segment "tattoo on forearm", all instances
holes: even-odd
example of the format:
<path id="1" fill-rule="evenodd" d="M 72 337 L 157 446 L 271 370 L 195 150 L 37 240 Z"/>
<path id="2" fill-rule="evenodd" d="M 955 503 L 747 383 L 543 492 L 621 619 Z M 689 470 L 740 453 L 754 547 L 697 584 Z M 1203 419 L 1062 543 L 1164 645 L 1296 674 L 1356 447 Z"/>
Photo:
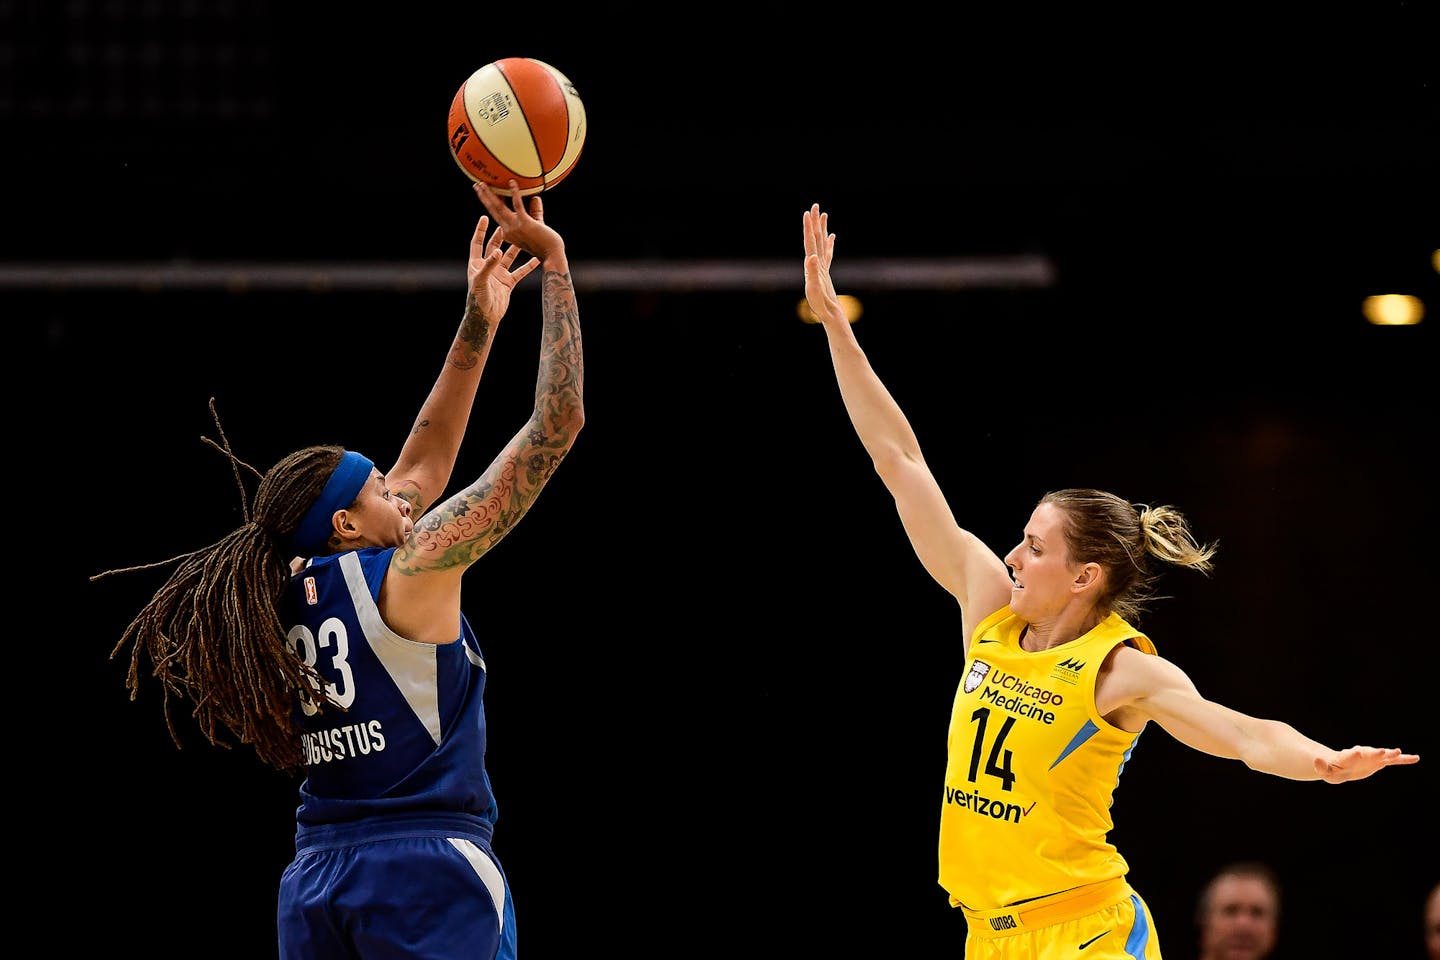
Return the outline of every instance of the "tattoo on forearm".
<path id="1" fill-rule="evenodd" d="M 543 329 L 542 354 L 536 394 L 537 408 L 542 406 L 547 396 L 554 402 L 578 404 L 583 390 L 583 358 L 576 300 L 570 274 L 547 270 L 543 277 L 542 295 Z"/>
<path id="2" fill-rule="evenodd" d="M 468 566 L 499 542 L 525 514 L 571 448 L 582 417 L 583 356 L 575 295 L 569 274 L 546 271 L 542 291 L 543 322 L 535 407 L 530 420 L 515 436 L 474 485 L 452 497 L 418 522 L 414 532 L 414 550 L 402 546 L 395 556 L 395 569 L 406 574 Z"/>
<path id="3" fill-rule="evenodd" d="M 469 369 L 475 366 L 488 348 L 493 332 L 493 323 L 483 315 L 476 305 L 473 294 L 467 294 L 466 306 L 461 325 L 448 361 L 459 369 Z"/>

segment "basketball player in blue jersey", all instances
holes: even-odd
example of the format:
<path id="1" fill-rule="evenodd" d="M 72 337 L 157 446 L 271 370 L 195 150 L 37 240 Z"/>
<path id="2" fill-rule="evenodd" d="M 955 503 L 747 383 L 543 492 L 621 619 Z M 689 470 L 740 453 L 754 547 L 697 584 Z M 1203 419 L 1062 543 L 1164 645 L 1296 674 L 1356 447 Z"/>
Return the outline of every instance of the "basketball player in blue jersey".
<path id="1" fill-rule="evenodd" d="M 966 667 L 952 706 L 940 817 L 939 883 L 967 919 L 966 960 L 1018 960 L 1073 956 L 1091 960 L 1161 960 L 1160 946 L 1148 908 L 1127 881 L 1128 865 L 1109 840 L 1112 792 L 1138 735 L 1151 720 L 1192 748 L 1281 777 L 1339 783 L 1365 778 L 1390 765 L 1416 763 L 1419 756 L 1365 745 L 1335 751 L 1280 721 L 1253 718 L 1202 697 L 1183 670 L 1158 655 L 1151 639 L 1132 625 L 1152 595 L 1158 561 L 1208 573 L 1215 547 L 1195 541 L 1184 517 L 1171 507 L 1137 505 L 1098 489 L 1064 489 L 1045 494 L 1025 526 L 1020 541 L 1002 558 L 957 523 L 904 414 L 870 365 L 839 302 L 830 275 L 835 239 L 816 204 L 803 215 L 806 300 L 824 329 L 841 396 L 856 432 L 890 494 L 919 561 L 960 605 Z"/>
<path id="2" fill-rule="evenodd" d="M 461 577 L 523 518 L 573 444 L 583 423 L 583 362 L 577 305 L 563 238 L 544 222 L 541 198 L 523 201 L 513 180 L 510 204 L 482 183 L 474 186 L 484 208 L 471 241 L 465 312 L 441 370 L 393 466 L 383 473 L 366 456 L 337 446 L 313 446 L 288 455 L 262 476 L 245 524 L 213 545 L 178 559 L 177 568 L 126 630 L 114 653 L 132 643 L 128 685 L 133 699 L 146 657 L 164 690 L 171 737 L 170 696 L 187 697 L 209 742 L 226 746 L 225 731 L 279 771 L 302 773 L 295 853 L 279 884 L 278 931 L 280 959 L 406 958 L 508 960 L 516 955 L 515 919 L 505 874 L 489 847 L 497 809 L 486 770 L 485 661 L 478 637 L 461 610 Z M 542 325 L 534 411 L 480 477 L 443 501 L 484 365 L 515 285 L 538 267 L 542 272 Z"/>

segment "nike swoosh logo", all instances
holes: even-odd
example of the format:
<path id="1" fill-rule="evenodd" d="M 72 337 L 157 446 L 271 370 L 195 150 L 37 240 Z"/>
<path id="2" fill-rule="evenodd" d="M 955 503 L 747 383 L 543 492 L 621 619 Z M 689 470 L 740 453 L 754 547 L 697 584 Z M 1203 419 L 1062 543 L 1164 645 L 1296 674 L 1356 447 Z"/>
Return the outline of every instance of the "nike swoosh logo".
<path id="1" fill-rule="evenodd" d="M 999 642 L 998 640 L 992 639 L 983 639 L 977 642 L 980 644 L 993 643 Z"/>
<path id="2" fill-rule="evenodd" d="M 1108 930 L 1090 939 L 1079 945 L 1079 950 L 1084 950 L 1110 932 Z"/>

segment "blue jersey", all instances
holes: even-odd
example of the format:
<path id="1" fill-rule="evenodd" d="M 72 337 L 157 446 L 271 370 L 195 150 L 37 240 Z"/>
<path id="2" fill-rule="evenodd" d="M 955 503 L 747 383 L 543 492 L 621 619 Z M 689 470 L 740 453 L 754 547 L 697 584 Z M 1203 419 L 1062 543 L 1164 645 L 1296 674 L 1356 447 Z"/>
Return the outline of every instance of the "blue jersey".
<path id="1" fill-rule="evenodd" d="M 484 764 L 486 728 L 483 704 L 485 665 L 472 628 L 462 613 L 460 637 L 445 645 L 415 642 L 395 634 L 381 619 L 376 601 L 394 549 L 373 547 L 313 559 L 290 582 L 281 612 L 290 648 L 319 671 L 330 706 L 319 712 L 307 697 L 298 705 L 307 769 L 297 813 L 299 846 L 315 831 L 370 821 L 377 831 L 394 833 L 373 818 L 418 825 L 436 817 L 447 823 L 453 815 L 478 821 L 475 825 L 487 840 L 497 810 Z"/>
<path id="2" fill-rule="evenodd" d="M 401 956 L 439 960 L 514 960 L 516 953 L 514 911 L 505 874 L 489 845 L 497 810 L 485 768 L 486 730 L 483 702 L 486 668 L 472 629 L 462 613 L 460 637 L 444 645 L 414 642 L 398 635 L 382 621 L 376 601 L 395 548 L 368 548 L 311 560 L 290 582 L 281 612 L 290 649 L 317 670 L 325 686 L 314 694 L 331 704 L 321 711 L 309 697 L 297 703 L 307 768 L 297 815 L 296 855 L 282 876 L 277 904 L 280 960 L 339 960 Z"/>

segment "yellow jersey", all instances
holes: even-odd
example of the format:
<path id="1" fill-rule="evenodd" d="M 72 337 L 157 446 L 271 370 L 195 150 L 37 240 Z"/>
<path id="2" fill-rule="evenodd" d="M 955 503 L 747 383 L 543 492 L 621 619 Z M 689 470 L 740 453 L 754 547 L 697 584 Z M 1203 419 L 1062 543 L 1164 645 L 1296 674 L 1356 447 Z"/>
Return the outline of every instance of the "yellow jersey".
<path id="1" fill-rule="evenodd" d="M 955 696 L 949 728 L 939 844 L 939 884 L 949 893 L 951 905 L 980 910 L 992 909 L 1126 875 L 1129 867 L 1110 840 L 1112 794 L 1139 735 L 1112 726 L 1097 714 L 1094 688 L 1099 669 L 1115 646 L 1126 642 L 1150 655 L 1156 652 L 1151 640 L 1113 612 L 1091 631 L 1065 644 L 1035 653 L 1021 649 L 1020 640 L 1027 625 L 1006 606 L 984 619 L 974 630 L 964 677 Z"/>

